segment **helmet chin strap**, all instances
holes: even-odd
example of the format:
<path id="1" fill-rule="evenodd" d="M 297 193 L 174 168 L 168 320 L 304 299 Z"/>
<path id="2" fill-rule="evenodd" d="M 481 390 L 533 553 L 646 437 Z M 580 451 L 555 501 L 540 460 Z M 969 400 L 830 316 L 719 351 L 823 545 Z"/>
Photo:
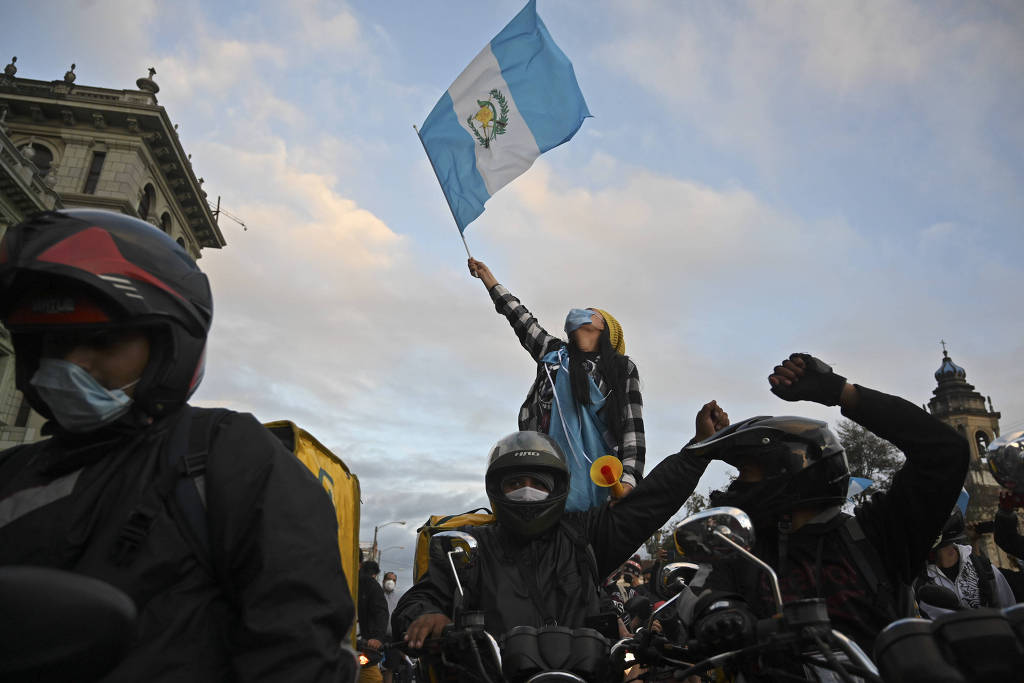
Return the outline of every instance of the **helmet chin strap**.
<path id="1" fill-rule="evenodd" d="M 777 526 L 778 530 L 778 550 L 779 554 L 778 567 L 778 575 L 785 575 L 788 561 L 788 542 L 789 536 L 792 532 L 792 515 L 789 511 L 780 516 Z"/>
<path id="2" fill-rule="evenodd" d="M 142 377 L 141 376 L 132 381 L 122 386 L 116 389 L 122 391 L 127 391 L 127 390 L 135 387 L 141 381 Z"/>

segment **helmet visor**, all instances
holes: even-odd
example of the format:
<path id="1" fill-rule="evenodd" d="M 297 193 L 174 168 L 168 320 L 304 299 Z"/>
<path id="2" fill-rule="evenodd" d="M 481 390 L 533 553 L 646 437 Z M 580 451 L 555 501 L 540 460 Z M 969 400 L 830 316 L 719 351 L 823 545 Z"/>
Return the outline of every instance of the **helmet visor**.
<path id="1" fill-rule="evenodd" d="M 809 466 L 813 462 L 808 454 L 808 444 L 796 441 L 784 441 L 771 444 L 761 447 L 742 447 L 730 448 L 719 454 L 719 459 L 734 467 L 742 470 L 752 463 L 756 463 L 758 469 L 765 479 L 781 475 L 794 475 Z"/>
<path id="2" fill-rule="evenodd" d="M 553 492 L 555 485 L 554 476 L 550 473 L 535 471 L 522 471 L 520 472 L 510 472 L 500 480 L 500 485 L 503 493 L 507 494 L 512 491 L 526 487 L 544 491 L 548 493 Z"/>

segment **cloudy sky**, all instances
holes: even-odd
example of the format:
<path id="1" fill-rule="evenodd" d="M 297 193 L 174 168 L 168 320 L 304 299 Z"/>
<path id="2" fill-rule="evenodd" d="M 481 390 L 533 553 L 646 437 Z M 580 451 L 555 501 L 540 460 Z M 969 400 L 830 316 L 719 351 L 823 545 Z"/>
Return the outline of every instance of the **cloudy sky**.
<path id="1" fill-rule="evenodd" d="M 1021 312 L 1024 194 L 1024 6 L 1017 2 L 718 2 L 539 0 L 539 13 L 572 62 L 592 114 L 579 133 L 494 197 L 467 233 L 470 249 L 555 332 L 569 307 L 601 306 L 619 318 L 643 381 L 649 468 L 690 438 L 697 408 L 714 397 L 737 419 L 754 414 L 796 413 L 836 420 L 830 409 L 782 403 L 768 392 L 765 376 L 790 351 L 813 351 L 852 380 L 924 403 L 931 396 L 944 338 L 953 357 L 1002 413 L 1002 430 L 1024 427 L 1024 323 Z M 228 247 L 202 256 L 217 302 L 207 376 L 196 400 L 299 423 L 342 456 L 363 482 L 362 539 L 385 521 L 407 520 L 380 531 L 385 565 L 407 583 L 415 528 L 429 515 L 483 506 L 484 457 L 493 441 L 516 428 L 516 412 L 534 376 L 533 364 L 466 268 L 463 245 L 414 131 L 452 80 L 522 6 L 525 0 L 404 2 L 87 0 L 6 6 L 0 30 L 0 55 L 18 55 L 19 77 L 56 79 L 75 61 L 79 83 L 125 89 L 154 65 L 160 96 L 210 194 L 249 226 L 221 221 Z M 725 469 L 714 467 L 700 484 L 703 491 L 724 481 Z"/>

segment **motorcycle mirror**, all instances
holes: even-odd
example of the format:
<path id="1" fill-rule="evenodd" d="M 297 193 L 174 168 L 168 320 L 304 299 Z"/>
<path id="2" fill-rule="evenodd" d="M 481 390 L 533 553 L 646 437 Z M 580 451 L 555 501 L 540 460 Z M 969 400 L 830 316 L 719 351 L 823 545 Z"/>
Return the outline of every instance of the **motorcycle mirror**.
<path id="1" fill-rule="evenodd" d="M 663 593 L 667 598 L 650 617 L 648 626 L 660 614 L 667 611 L 670 606 L 682 595 L 683 590 L 693 578 L 699 569 L 699 565 L 688 562 L 674 562 L 663 567 L 659 577 Z"/>
<path id="2" fill-rule="evenodd" d="M 689 562 L 676 562 L 667 564 L 663 567 L 660 573 L 659 579 L 663 594 L 668 598 L 676 594 L 686 586 L 699 569 L 699 565 Z"/>
<path id="3" fill-rule="evenodd" d="M 776 573 L 771 567 L 750 552 L 754 542 L 754 528 L 749 516 L 743 510 L 733 507 L 715 507 L 697 513 L 685 519 L 676 526 L 674 536 L 677 551 L 688 560 L 700 563 L 708 563 L 718 560 L 742 557 L 756 564 L 768 573 L 778 617 L 782 615 L 782 600 Z"/>
<path id="4" fill-rule="evenodd" d="M 715 507 L 697 513 L 685 519 L 676 526 L 674 536 L 677 551 L 689 560 L 699 563 L 707 563 L 713 560 L 734 557 L 738 555 L 737 545 L 743 550 L 749 551 L 754 542 L 754 528 L 749 516 L 739 508 L 731 507 Z"/>
<path id="5" fill-rule="evenodd" d="M 442 531 L 433 535 L 430 542 L 431 554 L 439 559 L 446 555 L 461 568 L 469 564 L 476 556 L 478 544 L 476 539 L 468 533 L 459 531 Z"/>
<path id="6" fill-rule="evenodd" d="M 443 531 L 433 535 L 430 544 L 431 559 L 435 562 L 443 562 L 446 557 L 456 585 L 458 596 L 455 604 L 456 618 L 458 617 L 465 597 L 458 570 L 465 567 L 476 557 L 478 544 L 475 538 L 466 532 L 454 531 Z M 455 618 L 456 623 L 461 619 Z"/>
<path id="7" fill-rule="evenodd" d="M 88 682 L 100 679 L 121 660 L 135 637 L 136 608 L 132 600 L 114 586 L 90 577 L 52 569 L 33 567 L 0 567 L 0 666 L 0 680 L 32 680 Z"/>

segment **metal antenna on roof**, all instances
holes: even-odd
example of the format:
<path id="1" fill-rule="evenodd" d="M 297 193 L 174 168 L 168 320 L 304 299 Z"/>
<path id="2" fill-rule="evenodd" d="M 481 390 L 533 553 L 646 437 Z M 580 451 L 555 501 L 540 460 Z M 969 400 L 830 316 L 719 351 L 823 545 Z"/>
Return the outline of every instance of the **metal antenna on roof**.
<path id="1" fill-rule="evenodd" d="M 218 196 L 216 206 L 213 211 L 214 221 L 218 221 L 221 214 L 240 225 L 243 229 L 243 231 L 247 231 L 247 226 L 241 219 L 221 208 L 221 196 Z"/>

